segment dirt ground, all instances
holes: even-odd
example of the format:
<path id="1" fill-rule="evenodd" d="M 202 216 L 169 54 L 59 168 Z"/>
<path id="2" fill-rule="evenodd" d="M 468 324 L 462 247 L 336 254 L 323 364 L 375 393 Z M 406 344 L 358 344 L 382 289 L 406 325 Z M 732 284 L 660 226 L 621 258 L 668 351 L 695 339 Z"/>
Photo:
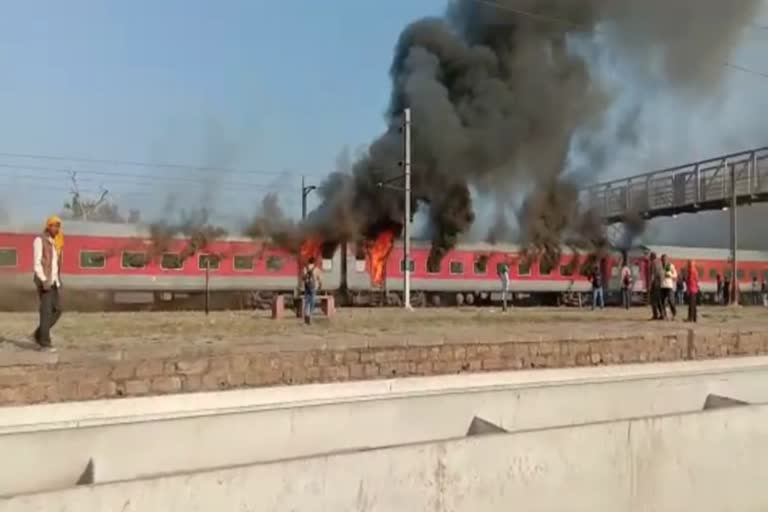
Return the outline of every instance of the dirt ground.
<path id="1" fill-rule="evenodd" d="M 66 313 L 53 331 L 54 344 L 64 350 L 128 349 L 162 345 L 261 344 L 292 350 L 307 348 L 472 342 L 494 342 L 583 339 L 634 334 L 653 331 L 686 329 L 692 326 L 679 320 L 674 322 L 650 322 L 647 308 L 636 308 L 628 312 L 620 309 L 597 311 L 568 308 L 520 308 L 504 313 L 497 309 L 463 308 L 441 309 L 422 309 L 411 312 L 394 309 L 373 309 L 351 308 L 338 311 L 334 318 L 316 317 L 313 326 L 305 326 L 296 317 L 273 321 L 265 312 L 216 312 L 207 317 L 201 312 L 147 313 Z M 768 329 L 768 310 L 759 307 L 735 309 L 711 307 L 700 309 L 700 323 L 695 326 L 695 330 L 724 329 Z M 32 349 L 30 334 L 36 326 L 37 316 L 32 313 L 0 313 L 0 352 Z"/>

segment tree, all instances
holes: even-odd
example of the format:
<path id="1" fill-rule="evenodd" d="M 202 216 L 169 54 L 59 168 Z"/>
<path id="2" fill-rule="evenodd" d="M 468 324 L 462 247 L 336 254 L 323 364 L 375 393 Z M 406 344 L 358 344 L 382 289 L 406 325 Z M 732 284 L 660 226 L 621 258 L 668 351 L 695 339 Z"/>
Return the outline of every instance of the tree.
<path id="1" fill-rule="evenodd" d="M 63 215 L 66 219 L 86 221 L 122 223 L 127 221 L 120 213 L 118 206 L 109 199 L 109 190 L 102 188 L 98 199 L 90 199 L 84 198 L 78 185 L 76 171 L 71 174 L 72 188 L 70 201 L 65 203 Z M 127 222 L 136 223 L 140 222 L 140 212 L 134 209 L 130 210 Z"/>

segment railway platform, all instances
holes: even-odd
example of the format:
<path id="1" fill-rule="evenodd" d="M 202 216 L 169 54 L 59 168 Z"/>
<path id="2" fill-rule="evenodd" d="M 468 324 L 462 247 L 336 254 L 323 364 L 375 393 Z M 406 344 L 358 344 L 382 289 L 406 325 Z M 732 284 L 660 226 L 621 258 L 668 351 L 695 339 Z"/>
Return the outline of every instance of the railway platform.
<path id="1" fill-rule="evenodd" d="M 214 313 L 207 317 L 199 312 L 65 314 L 54 333 L 58 353 L 37 353 L 27 338 L 35 322 L 34 314 L 0 314 L 0 405 L 52 402 L 322 382 L 332 382 L 495 371 L 703 359 L 768 353 L 768 318 L 763 307 L 746 308 L 701 308 L 701 323 L 694 326 L 681 322 L 649 322 L 647 309 L 595 311 L 548 308 L 519 309 L 505 313 L 492 309 L 465 308 L 417 310 L 409 313 L 392 309 L 340 309 L 332 321 L 321 318 L 310 327 L 294 319 L 271 320 L 268 313 Z"/>

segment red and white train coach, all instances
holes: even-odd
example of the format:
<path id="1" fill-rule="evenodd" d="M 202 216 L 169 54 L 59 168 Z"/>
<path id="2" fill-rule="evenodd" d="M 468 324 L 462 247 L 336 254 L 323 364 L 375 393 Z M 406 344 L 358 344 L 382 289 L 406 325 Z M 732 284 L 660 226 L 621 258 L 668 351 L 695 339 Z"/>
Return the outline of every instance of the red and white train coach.
<path id="1" fill-rule="evenodd" d="M 299 269 L 296 257 L 283 250 L 248 238 L 227 238 L 214 240 L 201 250 L 192 252 L 189 241 L 179 236 L 161 243 L 152 240 L 148 228 L 139 225 L 80 222 L 66 222 L 62 267 L 62 282 L 68 292 L 96 292 L 116 302 L 171 302 L 188 299 L 205 291 L 207 273 L 209 291 L 218 295 L 257 291 L 290 292 L 296 288 Z M 32 244 L 39 231 L 25 226 L 0 226 L 0 284 L 22 290 L 31 288 L 33 270 Z M 340 266 L 336 258 L 320 261 L 331 289 L 338 289 Z"/>
<path id="2" fill-rule="evenodd" d="M 65 226 L 65 244 L 62 269 L 64 285 L 69 292 L 95 294 L 111 303 L 179 303 L 202 295 L 206 285 L 206 273 L 211 296 L 236 298 L 224 304 L 240 304 L 255 294 L 293 293 L 298 286 L 299 262 L 295 255 L 271 245 L 245 238 L 226 238 L 213 241 L 201 250 L 191 253 L 189 241 L 178 236 L 160 245 L 151 240 L 146 227 L 124 224 L 67 222 Z M 544 304 L 577 303 L 590 291 L 590 283 L 583 270 L 585 260 L 565 251 L 557 262 L 522 258 L 521 247 L 514 245 L 463 244 L 446 254 L 439 265 L 429 266 L 429 245 L 416 242 L 412 248 L 410 265 L 414 303 L 427 305 L 486 304 L 501 299 L 497 266 L 506 262 L 510 267 L 510 289 L 518 300 Z M 346 245 L 323 259 L 319 243 L 313 251 L 323 272 L 323 286 L 326 291 L 337 294 L 341 303 L 364 304 L 401 301 L 405 265 L 401 243 L 373 244 L 363 252 Z M 729 250 L 679 247 L 650 247 L 632 250 L 627 254 L 634 277 L 634 290 L 640 297 L 645 293 L 648 273 L 647 253 L 667 254 L 679 270 L 691 259 L 696 261 L 704 294 L 713 295 L 716 289 L 716 275 L 730 276 Z M 0 287 L 34 292 L 32 285 L 32 242 L 40 230 L 30 226 L 0 226 Z M 742 291 L 750 291 L 753 278 L 761 282 L 768 279 L 768 252 L 741 251 L 737 278 Z M 618 290 L 622 255 L 616 252 L 599 261 L 610 292 Z"/>

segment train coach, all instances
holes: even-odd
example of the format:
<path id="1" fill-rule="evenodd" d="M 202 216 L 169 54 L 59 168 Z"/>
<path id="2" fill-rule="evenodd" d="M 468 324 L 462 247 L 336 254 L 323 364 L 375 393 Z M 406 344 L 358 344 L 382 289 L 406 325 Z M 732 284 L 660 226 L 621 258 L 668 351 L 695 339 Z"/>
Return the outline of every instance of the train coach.
<path id="1" fill-rule="evenodd" d="M 210 241 L 202 249 L 193 251 L 191 242 L 180 235 L 166 240 L 153 240 L 148 229 L 141 225 L 69 221 L 65 227 L 65 245 L 62 258 L 62 282 L 69 295 L 75 294 L 99 303 L 118 304 L 199 305 L 206 287 L 216 303 L 226 307 L 245 305 L 259 294 L 292 293 L 296 288 L 299 269 L 296 256 L 265 242 L 246 238 L 228 237 Z M 20 291 L 30 290 L 33 271 L 32 244 L 39 231 L 25 226 L 2 226 L 0 230 L 0 286 Z M 324 274 L 323 281 L 329 290 L 338 290 L 341 281 L 339 255 L 324 260 L 318 253 L 319 262 Z"/>
<path id="2" fill-rule="evenodd" d="M 180 236 L 159 242 L 152 239 L 147 228 L 139 225 L 80 222 L 66 223 L 66 242 L 63 254 L 62 275 L 70 304 L 73 295 L 97 302 L 100 308 L 115 305 L 145 305 L 181 307 L 199 307 L 207 285 L 215 307 L 241 307 L 267 303 L 274 294 L 292 294 L 297 290 L 300 265 L 298 256 L 259 240 L 231 237 L 213 240 L 200 250 L 191 251 L 191 241 Z M 512 244 L 462 244 L 447 253 L 437 265 L 430 264 L 428 243 L 414 242 L 409 263 L 412 279 L 412 302 L 416 305 L 487 305 L 501 300 L 498 266 L 505 262 L 510 268 L 510 289 L 516 302 L 551 305 L 584 303 L 591 289 L 588 271 L 596 262 L 565 250 L 556 261 L 525 258 L 520 247 Z M 321 268 L 324 291 L 337 295 L 338 303 L 358 305 L 401 304 L 405 264 L 401 243 L 393 240 L 378 254 L 345 244 L 330 254 L 323 254 L 319 244 L 312 250 Z M 668 255 L 678 269 L 683 269 L 688 259 L 695 260 L 700 275 L 702 292 L 711 299 L 715 295 L 717 275 L 730 276 L 729 250 L 659 246 L 637 248 L 625 253 L 634 277 L 633 291 L 638 300 L 644 299 L 647 289 L 649 251 Z M 32 282 L 32 243 L 39 230 L 28 226 L 0 225 L 0 289 L 16 291 L 12 294 L 0 294 L 0 298 L 26 293 L 34 297 Z M 741 251 L 737 278 L 742 292 L 750 291 L 753 278 L 761 282 L 768 279 L 768 252 Z M 618 293 L 620 269 L 624 255 L 617 252 L 600 259 L 599 264 L 606 279 L 608 296 Z"/>

